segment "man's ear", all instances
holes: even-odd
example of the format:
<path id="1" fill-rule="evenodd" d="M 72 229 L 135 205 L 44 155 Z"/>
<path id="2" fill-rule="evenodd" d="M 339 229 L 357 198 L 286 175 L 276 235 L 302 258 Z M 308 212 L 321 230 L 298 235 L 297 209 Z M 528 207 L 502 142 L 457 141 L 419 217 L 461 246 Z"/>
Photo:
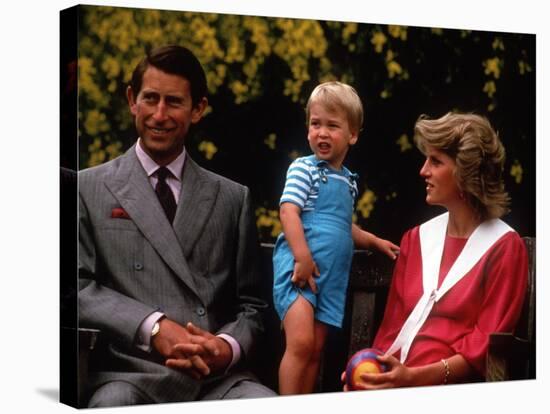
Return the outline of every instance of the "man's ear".
<path id="1" fill-rule="evenodd" d="M 353 145 L 357 142 L 358 138 L 358 132 L 355 131 L 351 133 L 350 142 L 349 140 L 349 145 Z"/>
<path id="2" fill-rule="evenodd" d="M 198 123 L 202 117 L 208 105 L 208 101 L 206 97 L 202 97 L 198 103 L 193 107 L 192 112 L 191 122 L 194 124 Z"/>
<path id="3" fill-rule="evenodd" d="M 130 110 L 133 115 L 136 115 L 137 110 L 136 105 L 136 96 L 134 96 L 134 93 L 131 87 L 132 86 L 128 86 L 126 92 L 128 102 Z"/>

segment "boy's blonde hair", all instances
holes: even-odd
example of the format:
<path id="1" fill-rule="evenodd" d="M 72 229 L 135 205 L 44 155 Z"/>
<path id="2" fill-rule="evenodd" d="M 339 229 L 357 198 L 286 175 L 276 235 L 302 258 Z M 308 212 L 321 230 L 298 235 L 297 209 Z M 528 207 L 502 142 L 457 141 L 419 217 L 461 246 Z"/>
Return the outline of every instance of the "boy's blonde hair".
<path id="1" fill-rule="evenodd" d="M 361 130 L 363 122 L 363 107 L 360 99 L 355 89 L 349 85 L 336 81 L 329 81 L 318 85 L 311 94 L 307 103 L 306 110 L 306 117 L 308 124 L 310 117 L 310 108 L 313 103 L 318 103 L 323 105 L 329 111 L 334 111 L 336 108 L 344 110 L 346 114 L 350 130 L 358 134 Z"/>
<path id="2" fill-rule="evenodd" d="M 421 152 L 426 153 L 426 145 L 435 148 L 445 153 L 456 161 L 455 177 L 459 187 L 463 192 L 478 215 L 482 220 L 499 218 L 508 212 L 509 197 L 504 188 L 503 175 L 503 170 L 505 158 L 505 150 L 497 134 L 485 117 L 469 113 L 454 113 L 450 112 L 440 118 L 431 120 L 426 115 L 421 115 L 414 127 L 414 140 Z"/>

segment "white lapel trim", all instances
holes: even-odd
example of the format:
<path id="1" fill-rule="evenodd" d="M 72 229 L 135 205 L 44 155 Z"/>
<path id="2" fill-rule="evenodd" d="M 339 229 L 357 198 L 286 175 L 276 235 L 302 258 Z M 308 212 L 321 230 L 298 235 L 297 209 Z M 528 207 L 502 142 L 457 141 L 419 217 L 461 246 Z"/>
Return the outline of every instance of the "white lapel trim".
<path id="1" fill-rule="evenodd" d="M 404 324 L 395 340 L 386 353 L 391 355 L 401 348 L 400 359 L 402 363 L 406 360 L 412 341 L 424 323 L 436 302 L 460 280 L 467 274 L 496 241 L 506 233 L 514 230 L 500 219 L 494 219 L 483 222 L 475 230 L 469 238 L 466 244 L 444 279 L 441 287 L 437 289 L 440 267 L 448 221 L 449 213 L 445 213 L 421 225 L 419 231 L 422 257 L 423 285 L 423 294 Z"/>

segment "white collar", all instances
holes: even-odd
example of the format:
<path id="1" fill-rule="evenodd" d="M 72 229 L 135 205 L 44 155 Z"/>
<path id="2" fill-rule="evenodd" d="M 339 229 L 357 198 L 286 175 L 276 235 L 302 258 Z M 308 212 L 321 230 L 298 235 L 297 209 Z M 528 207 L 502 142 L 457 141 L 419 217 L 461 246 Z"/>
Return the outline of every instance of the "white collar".
<path id="1" fill-rule="evenodd" d="M 142 138 L 138 138 L 135 148 L 136 150 L 136 154 L 148 177 L 151 177 L 157 170 L 160 166 L 144 151 L 140 143 Z M 178 157 L 166 166 L 170 171 L 173 175 L 173 177 L 179 181 L 181 181 L 183 167 L 185 162 L 186 154 L 185 146 L 182 152 L 178 156 Z"/>
<path id="2" fill-rule="evenodd" d="M 445 213 L 421 225 L 419 230 L 422 259 L 422 266 L 423 294 L 404 324 L 395 340 L 386 353 L 391 355 L 401 348 L 400 359 L 402 363 L 406 360 L 412 342 L 427 318 L 434 304 L 461 279 L 469 272 L 494 243 L 506 233 L 514 230 L 500 219 L 487 220 L 479 225 L 472 234 L 458 257 L 447 274 L 440 288 L 437 289 L 440 268 L 448 222 L 449 214 Z"/>

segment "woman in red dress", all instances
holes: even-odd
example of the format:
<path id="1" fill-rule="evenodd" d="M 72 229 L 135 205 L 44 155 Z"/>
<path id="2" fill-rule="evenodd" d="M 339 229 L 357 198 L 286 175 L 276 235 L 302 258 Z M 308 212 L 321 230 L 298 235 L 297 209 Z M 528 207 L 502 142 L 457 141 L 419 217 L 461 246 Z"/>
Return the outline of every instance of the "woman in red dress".
<path id="1" fill-rule="evenodd" d="M 485 360 L 489 332 L 512 332 L 519 317 L 527 283 L 528 262 L 526 249 L 519 235 L 500 219 L 508 210 L 509 197 L 505 191 L 502 176 L 505 153 L 498 136 L 485 118 L 471 114 L 449 113 L 439 119 L 431 120 L 422 115 L 415 125 L 415 143 L 427 158 L 419 173 L 426 183 L 426 203 L 443 206 L 447 212 L 406 232 L 401 241 L 399 258 L 396 264 L 383 320 L 372 346 L 386 353 L 378 359 L 388 365 L 388 372 L 380 374 L 363 374 L 358 389 L 373 389 L 481 381 L 485 375 Z"/>

